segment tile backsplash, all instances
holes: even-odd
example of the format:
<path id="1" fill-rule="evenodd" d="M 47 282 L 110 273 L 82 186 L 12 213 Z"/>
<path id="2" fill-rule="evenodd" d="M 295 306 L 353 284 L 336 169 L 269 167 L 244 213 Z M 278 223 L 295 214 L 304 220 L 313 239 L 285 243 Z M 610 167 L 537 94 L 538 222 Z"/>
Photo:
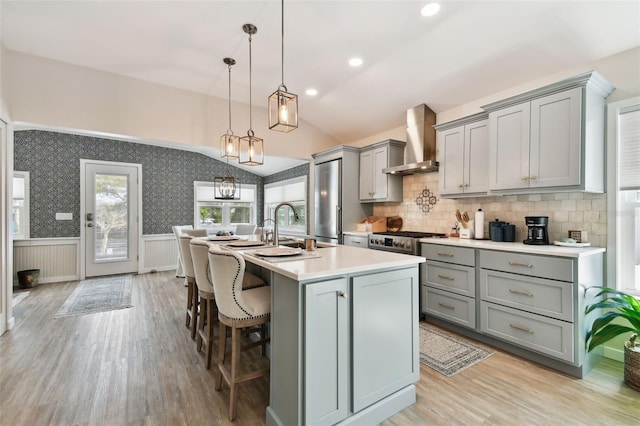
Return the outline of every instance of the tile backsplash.
<path id="1" fill-rule="evenodd" d="M 374 214 L 378 216 L 400 216 L 403 220 L 402 230 L 449 233 L 456 220 L 455 215 L 456 209 L 467 212 L 472 219 L 476 211 L 480 208 L 485 212 L 485 238 L 488 238 L 488 223 L 496 219 L 514 224 L 516 228 L 516 241 L 523 241 L 527 235 L 527 228 L 524 221 L 524 216 L 549 216 L 549 240 L 553 241 L 567 236 L 569 230 L 579 230 L 587 232 L 589 242 L 594 246 L 605 247 L 607 236 L 607 207 L 606 194 L 594 194 L 578 192 L 539 194 L 494 196 L 453 199 L 439 198 L 438 173 L 424 174 L 405 176 L 403 183 L 403 203 L 378 203 L 374 205 Z M 438 200 L 427 213 L 422 212 L 422 206 L 415 202 L 425 188 L 436 195 Z"/>

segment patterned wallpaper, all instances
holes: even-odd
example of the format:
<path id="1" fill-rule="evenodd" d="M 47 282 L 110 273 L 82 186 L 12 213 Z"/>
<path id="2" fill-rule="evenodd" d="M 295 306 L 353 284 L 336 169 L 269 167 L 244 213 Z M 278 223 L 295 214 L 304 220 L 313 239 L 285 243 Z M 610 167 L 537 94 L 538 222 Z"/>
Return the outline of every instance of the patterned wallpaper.
<path id="1" fill-rule="evenodd" d="M 143 235 L 172 233 L 172 225 L 193 223 L 193 181 L 212 181 L 214 176 L 222 175 L 227 164 L 199 153 L 101 138 L 38 130 L 27 130 L 14 132 L 14 170 L 30 172 L 30 229 L 32 238 L 80 237 L 80 159 L 135 163 L 142 164 Z M 234 167 L 231 172 L 244 183 L 256 184 L 258 188 L 258 205 L 257 209 L 258 223 L 262 222 L 264 178 Z M 55 212 L 73 212 L 73 220 L 56 221 Z"/>

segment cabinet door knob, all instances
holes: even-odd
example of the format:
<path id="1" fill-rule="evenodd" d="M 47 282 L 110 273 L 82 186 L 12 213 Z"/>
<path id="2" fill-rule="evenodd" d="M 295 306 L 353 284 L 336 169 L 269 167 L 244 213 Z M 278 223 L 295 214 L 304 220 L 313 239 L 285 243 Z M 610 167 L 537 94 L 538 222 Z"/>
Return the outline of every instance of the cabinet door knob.
<path id="1" fill-rule="evenodd" d="M 536 180 L 537 177 L 535 175 L 531 175 L 530 178 L 530 180 Z"/>
<path id="2" fill-rule="evenodd" d="M 524 181 L 528 180 L 530 178 L 527 176 L 522 176 L 521 180 Z"/>
<path id="3" fill-rule="evenodd" d="M 348 297 L 348 294 L 345 292 L 341 292 L 339 293 L 340 297 L 341 297 L 345 299 L 349 298 Z"/>
<path id="4" fill-rule="evenodd" d="M 464 186 L 464 184 L 459 184 L 458 186 L 459 188 L 463 188 Z"/>

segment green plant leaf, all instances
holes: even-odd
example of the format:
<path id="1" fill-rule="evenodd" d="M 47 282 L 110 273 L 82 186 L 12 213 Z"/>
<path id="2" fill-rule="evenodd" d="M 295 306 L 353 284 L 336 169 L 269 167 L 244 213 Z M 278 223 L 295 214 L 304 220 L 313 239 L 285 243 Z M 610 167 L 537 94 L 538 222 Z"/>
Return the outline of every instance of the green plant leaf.
<path id="1" fill-rule="evenodd" d="M 597 332 L 591 334 L 590 339 L 588 346 L 588 352 L 592 351 L 596 347 L 605 343 L 613 338 L 625 333 L 634 331 L 633 329 L 627 326 L 620 325 L 616 324 L 609 324 L 602 328 Z"/>

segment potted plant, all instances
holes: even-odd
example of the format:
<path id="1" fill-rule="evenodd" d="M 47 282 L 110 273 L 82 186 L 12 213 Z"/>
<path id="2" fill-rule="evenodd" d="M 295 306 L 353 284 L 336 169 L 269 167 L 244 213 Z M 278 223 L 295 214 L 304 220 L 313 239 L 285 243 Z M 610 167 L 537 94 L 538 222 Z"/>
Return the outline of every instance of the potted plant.
<path id="1" fill-rule="evenodd" d="M 586 337 L 587 351 L 591 351 L 598 346 L 603 344 L 615 337 L 627 333 L 632 333 L 629 340 L 624 343 L 624 382 L 633 389 L 640 391 L 640 343 L 635 342 L 640 330 L 640 301 L 633 296 L 610 288 L 598 287 L 600 291 L 595 297 L 603 296 L 602 300 L 596 303 L 588 305 L 585 312 L 587 314 L 597 309 L 603 309 L 603 314 L 594 320 L 591 328 Z M 613 319 L 623 319 L 629 324 L 612 323 Z"/>

